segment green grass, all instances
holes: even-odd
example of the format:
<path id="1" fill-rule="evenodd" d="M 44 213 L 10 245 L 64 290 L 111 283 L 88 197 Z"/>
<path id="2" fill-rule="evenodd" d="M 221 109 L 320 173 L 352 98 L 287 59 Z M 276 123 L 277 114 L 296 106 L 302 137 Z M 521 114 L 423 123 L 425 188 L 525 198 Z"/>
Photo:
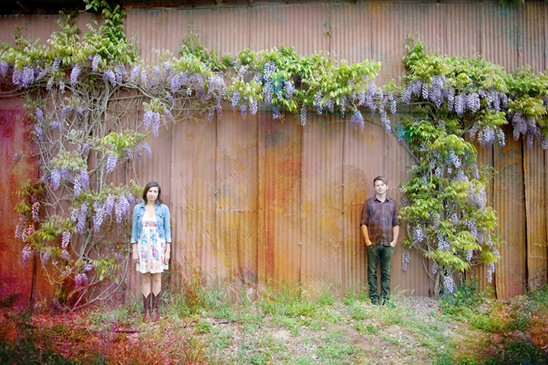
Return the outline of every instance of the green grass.
<path id="1" fill-rule="evenodd" d="M 363 320 L 367 318 L 368 316 L 368 312 L 363 305 L 355 304 L 351 306 L 351 315 L 352 319 L 357 320 Z"/>
<path id="2" fill-rule="evenodd" d="M 0 322 L 0 358 L 13 362 L 21 356 L 23 363 L 73 363 L 57 353 L 59 349 L 70 348 L 79 363 L 115 362 L 141 364 L 153 362 L 160 358 L 168 362 L 200 364 L 329 364 L 350 363 L 373 364 L 387 361 L 387 351 L 392 361 L 402 363 L 469 364 L 491 364 L 516 363 L 539 364 L 547 362 L 546 354 L 538 347 L 539 338 L 525 337 L 524 333 L 536 333 L 541 337 L 548 323 L 542 322 L 548 315 L 548 288 L 508 301 L 489 301 L 471 284 L 466 284 L 453 295 L 445 297 L 438 307 L 429 302 L 428 307 L 416 305 L 422 302 L 395 294 L 392 306 L 372 307 L 365 293 L 349 293 L 340 300 L 325 289 L 315 298 L 298 286 L 267 290 L 262 296 L 247 288 L 233 288 L 229 286 L 209 287 L 195 277 L 187 282 L 162 294 L 162 319 L 158 324 L 142 323 L 141 303 L 136 299 L 118 307 L 98 306 L 73 317 L 71 322 L 53 321 L 48 325 L 34 326 L 32 315 L 6 315 L 18 323 L 28 323 L 15 339 L 5 340 L 13 331 L 8 322 Z M 137 329 L 136 333 L 128 334 L 111 331 L 118 328 Z"/>
<path id="3" fill-rule="evenodd" d="M 439 364 L 457 363 L 462 364 L 548 364 L 548 352 L 540 348 L 534 341 L 548 343 L 548 336 L 546 330 L 548 323 L 548 286 L 543 287 L 531 294 L 524 296 L 519 296 L 506 301 L 493 301 L 484 311 L 478 309 L 480 305 L 486 303 L 485 295 L 479 292 L 474 282 L 465 282 L 456 293 L 443 298 L 441 302 L 442 312 L 454 319 L 468 323 L 471 327 L 491 334 L 487 340 L 482 341 L 479 355 L 462 355 L 446 352 L 440 359 Z"/>
<path id="4" fill-rule="evenodd" d="M 502 349 L 490 354 L 490 356 L 486 359 L 485 364 L 489 365 L 516 364 L 548 364 L 548 353 L 540 349 L 527 339 L 519 338 L 506 338 L 502 344 Z"/>
<path id="5" fill-rule="evenodd" d="M 10 342 L 4 341 L 0 342 L 0 360 L 2 364 L 19 364 L 32 365 L 53 364 L 57 365 L 74 364 L 78 364 L 78 362 L 71 361 L 49 349 L 43 349 L 35 346 L 34 342 L 30 339 L 19 339 L 14 342 Z"/>
<path id="6" fill-rule="evenodd" d="M 209 333 L 212 332 L 213 328 L 213 326 L 209 321 L 201 319 L 196 325 L 196 329 L 198 333 L 203 334 Z"/>

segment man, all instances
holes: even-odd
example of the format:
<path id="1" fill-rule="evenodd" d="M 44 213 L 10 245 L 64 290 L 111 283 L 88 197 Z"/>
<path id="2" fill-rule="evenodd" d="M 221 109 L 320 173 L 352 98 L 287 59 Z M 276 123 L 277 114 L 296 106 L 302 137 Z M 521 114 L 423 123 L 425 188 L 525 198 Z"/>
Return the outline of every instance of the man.
<path id="1" fill-rule="evenodd" d="M 381 304 L 386 304 L 389 298 L 390 292 L 390 273 L 392 257 L 397 241 L 399 233 L 400 223 L 398 219 L 398 207 L 396 202 L 392 199 L 385 196 L 388 189 L 388 183 L 386 178 L 382 176 L 378 176 L 372 181 L 376 192 L 375 197 L 367 199 L 363 207 L 361 223 L 361 230 L 367 247 L 368 265 L 368 273 L 369 292 L 371 303 L 375 306 L 379 304 L 379 299 L 381 299 Z M 379 260 L 381 268 L 381 297 L 379 298 L 377 279 L 377 267 Z"/>

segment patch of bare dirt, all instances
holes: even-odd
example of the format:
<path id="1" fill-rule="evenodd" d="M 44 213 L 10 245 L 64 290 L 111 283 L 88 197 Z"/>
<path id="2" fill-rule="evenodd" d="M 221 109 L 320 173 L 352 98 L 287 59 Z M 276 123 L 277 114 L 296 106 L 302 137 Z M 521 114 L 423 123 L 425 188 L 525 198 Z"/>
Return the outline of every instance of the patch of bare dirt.
<path id="1" fill-rule="evenodd" d="M 314 318 L 289 318 L 277 315 L 257 317 L 249 321 L 234 322 L 216 318 L 205 318 L 211 325 L 211 330 L 200 330 L 198 320 L 184 319 L 177 322 L 163 316 L 160 322 L 153 324 L 138 324 L 136 328 L 120 323 L 90 324 L 90 316 L 97 315 L 84 311 L 73 313 L 34 315 L 31 325 L 43 335 L 43 345 L 73 360 L 96 361 L 97 352 L 107 359 L 144 363 L 161 355 L 162 363 L 267 364 L 381 364 L 429 364 L 434 362 L 444 350 L 474 353 L 475 347 L 486 334 L 471 329 L 468 325 L 450 320 L 441 315 L 438 302 L 427 298 L 395 298 L 394 307 L 382 306 L 378 308 L 362 302 L 353 303 L 354 308 L 338 302 L 328 308 L 328 315 L 319 315 Z M 448 348 L 453 341 L 457 347 Z M 187 356 L 188 360 L 182 361 L 181 356 Z M 360 315 L 356 316 L 356 306 L 359 310 Z M 9 328 L 5 326 L 7 336 Z"/>
<path id="2" fill-rule="evenodd" d="M 273 363 L 282 362 L 286 364 L 288 359 L 308 359 L 312 363 L 330 363 L 409 364 L 429 364 L 436 360 L 435 356 L 441 352 L 448 346 L 447 342 L 454 341 L 459 343 L 458 351 L 466 352 L 473 351 L 477 340 L 484 337 L 483 333 L 472 330 L 468 325 L 442 318 L 437 301 L 426 298 L 402 298 L 395 301 L 395 308 L 383 307 L 376 307 L 366 304 L 361 304 L 365 310 L 365 319 L 357 320 L 353 319 L 348 306 L 337 304 L 332 307 L 333 313 L 341 318 L 336 323 L 324 323 L 321 329 L 316 329 L 306 326 L 291 330 L 284 326 L 273 323 L 273 318 L 267 317 L 248 334 L 241 324 L 222 324 L 222 331 L 231 332 L 232 344 L 226 349 L 233 357 L 237 355 L 246 342 L 250 343 L 250 336 L 254 338 L 265 338 L 269 336 L 283 345 L 285 349 L 284 354 L 273 354 Z M 329 354 L 322 356 L 323 348 L 329 348 L 329 342 L 341 347 L 350 345 L 355 353 L 343 362 L 330 361 Z M 420 324 L 431 329 L 426 332 L 416 326 Z"/>

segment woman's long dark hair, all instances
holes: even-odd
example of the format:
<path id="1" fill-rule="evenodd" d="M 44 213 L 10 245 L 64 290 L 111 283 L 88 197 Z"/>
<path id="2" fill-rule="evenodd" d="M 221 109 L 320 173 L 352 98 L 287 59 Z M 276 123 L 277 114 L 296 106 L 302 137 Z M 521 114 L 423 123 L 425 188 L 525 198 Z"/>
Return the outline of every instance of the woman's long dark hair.
<path id="1" fill-rule="evenodd" d="M 159 204 L 161 203 L 161 189 L 160 185 L 156 182 L 148 182 L 144 189 L 143 195 L 143 199 L 146 205 L 147 201 L 148 202 L 147 198 L 147 194 L 150 188 L 155 187 L 159 188 L 158 189 L 158 196 L 156 201 L 158 205 Z"/>

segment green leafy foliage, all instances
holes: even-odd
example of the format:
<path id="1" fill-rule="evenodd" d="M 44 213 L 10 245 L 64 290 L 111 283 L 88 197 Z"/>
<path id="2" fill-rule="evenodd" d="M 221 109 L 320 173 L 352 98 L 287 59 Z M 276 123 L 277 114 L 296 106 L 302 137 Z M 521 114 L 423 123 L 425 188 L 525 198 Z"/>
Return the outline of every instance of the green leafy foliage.
<path id="1" fill-rule="evenodd" d="M 307 119 L 303 115 L 303 108 L 315 108 L 320 115 L 323 109 L 327 109 L 331 112 L 338 111 L 344 114 L 345 110 L 356 111 L 361 107 L 359 98 L 355 96 L 364 93 L 367 89 L 372 78 L 376 76 L 380 67 L 380 62 L 366 61 L 350 65 L 345 60 L 337 64 L 328 53 L 320 53 L 306 57 L 297 54 L 292 47 L 281 46 L 280 49 L 275 48 L 269 51 L 254 52 L 248 49 L 240 52 L 235 61 L 238 72 L 232 79 L 227 91 L 232 95 L 233 106 L 250 104 L 250 109 L 257 100 L 273 106 L 276 120 L 278 113 L 288 112 L 293 113 L 301 112 L 302 124 Z"/>
<path id="2" fill-rule="evenodd" d="M 137 56 L 135 52 L 135 47 L 127 41 L 127 38 L 124 32 L 123 19 L 125 15 L 125 11 L 121 9 L 121 1 L 93 0 L 83 0 L 86 4 L 86 11 L 100 12 L 104 17 L 104 24 L 100 25 L 96 23 L 87 26 L 92 30 L 86 34 L 86 43 L 90 45 L 90 49 L 97 50 L 103 59 L 112 59 L 120 61 L 124 63 L 130 63 L 137 60 Z"/>
<path id="3" fill-rule="evenodd" d="M 121 157 L 125 155 L 126 151 L 134 146 L 138 145 L 145 139 L 146 135 L 138 132 L 128 130 L 120 133 L 112 132 L 102 138 L 97 140 L 97 145 L 96 149 L 102 151 L 115 153 L 117 156 Z"/>
<path id="4" fill-rule="evenodd" d="M 400 216 L 409 223 L 409 237 L 404 243 L 406 247 L 419 249 L 432 262 L 428 271 L 435 282 L 437 293 L 445 290 L 451 292 L 454 288 L 453 275 L 455 271 L 465 271 L 475 264 L 486 264 L 488 280 L 492 279 L 495 264 L 500 257 L 497 247 L 502 243 L 494 233 L 497 223 L 495 211 L 487 205 L 486 189 L 490 171 L 477 165 L 477 149 L 466 137 L 477 138 L 481 146 L 489 146 L 496 142 L 504 145 L 505 141 L 501 127 L 508 123 L 508 115 L 516 112 L 510 108 L 514 102 L 516 86 L 508 80 L 517 80 L 503 71 L 501 67 L 487 62 L 480 58 L 472 59 L 427 54 L 422 43 L 418 42 L 407 47 L 408 53 L 403 59 L 408 71 L 405 78 L 407 85 L 402 93 L 402 99 L 413 106 L 412 117 L 403 120 L 399 135 L 400 140 L 405 140 L 416 162 L 409 172 L 409 181 L 402 185 L 403 205 Z M 523 102 L 519 110 L 531 116 L 534 108 L 525 108 Z M 538 137 L 538 130 L 526 131 Z M 535 100 L 531 105 L 537 105 L 536 112 L 542 112 Z M 534 83 L 522 81 L 534 89 Z"/>
<path id="5" fill-rule="evenodd" d="M 487 268 L 487 278 L 490 282 L 500 255 L 497 249 L 502 243 L 494 233 L 497 223 L 496 212 L 486 204 L 486 189 L 490 171 L 477 165 L 477 150 L 468 140 L 476 138 L 481 146 L 490 146 L 497 142 L 501 145 L 505 145 L 505 137 L 502 126 L 510 124 L 513 129 L 513 138 L 526 138 L 528 148 L 532 147 L 535 140 L 539 141 L 544 149 L 548 146 L 546 123 L 548 95 L 547 77 L 544 73 L 536 74 L 529 68 L 523 68 L 512 74 L 506 73 L 503 68 L 477 57 L 472 59 L 426 53 L 422 42 L 414 42 L 407 46 L 407 54 L 403 60 L 407 70 L 402 95 L 402 101 L 412 106 L 412 117 L 402 120 L 402 126 L 397 133 L 401 141 L 405 141 L 416 162 L 409 172 L 409 181 L 402 184 L 403 206 L 400 216 L 409 223 L 408 239 L 404 242 L 406 247 L 419 249 L 432 263 L 428 270 L 436 284 L 436 293 L 454 290 L 453 275 L 455 271 L 465 271 L 475 264 L 485 264 Z"/>
<path id="6" fill-rule="evenodd" d="M 210 51 L 203 47 L 198 41 L 198 34 L 187 34 L 179 51 L 179 55 L 183 56 L 183 57 L 191 55 L 195 57 L 209 67 L 213 71 L 220 71 L 225 70 L 233 63 L 231 58 L 228 54 L 221 56 L 217 56 L 217 51 L 213 50 Z"/>
<path id="7" fill-rule="evenodd" d="M 479 288 L 479 278 L 474 278 L 474 279 L 463 282 L 454 293 L 447 293 L 441 298 L 440 302 L 442 311 L 447 314 L 453 309 L 467 307 L 473 310 L 484 303 L 486 299 L 485 293 L 482 293 Z"/>

